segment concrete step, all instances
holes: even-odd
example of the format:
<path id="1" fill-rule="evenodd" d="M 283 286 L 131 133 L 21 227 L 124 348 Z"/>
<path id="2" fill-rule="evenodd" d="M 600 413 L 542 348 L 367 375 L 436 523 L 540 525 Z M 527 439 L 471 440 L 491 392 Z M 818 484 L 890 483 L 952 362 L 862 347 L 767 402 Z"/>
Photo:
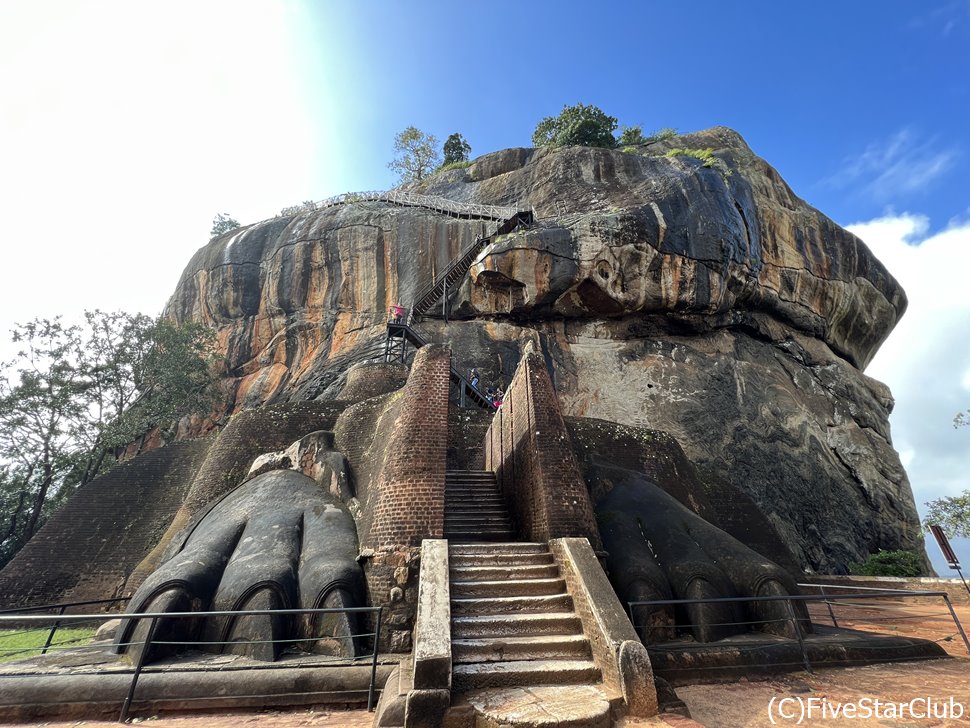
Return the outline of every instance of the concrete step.
<path id="1" fill-rule="evenodd" d="M 449 540 L 458 543 L 492 543 L 504 540 L 515 535 L 511 530 L 493 531 L 471 530 L 463 530 L 445 529 L 444 536 Z"/>
<path id="2" fill-rule="evenodd" d="M 545 635 L 544 636 L 504 637 L 481 639 L 461 639 L 452 641 L 453 664 L 466 663 L 553 659 L 592 659 L 591 650 L 588 640 L 582 635 Z"/>
<path id="3" fill-rule="evenodd" d="M 549 553 L 549 549 L 547 543 L 527 542 L 508 542 L 486 546 L 475 546 L 453 547 L 450 552 L 456 554 L 502 553 L 513 553 L 517 554 L 536 553 Z"/>
<path id="4" fill-rule="evenodd" d="M 531 685 L 571 685 L 596 683 L 601 680 L 601 672 L 593 662 L 584 660 L 533 660 L 531 661 L 516 661 L 458 664 L 453 667 L 452 682 L 453 690 L 457 692 L 485 688 Z"/>
<path id="5" fill-rule="evenodd" d="M 496 553 L 481 552 L 481 553 L 449 554 L 449 562 L 452 567 L 494 566 L 505 565 L 520 566 L 533 565 L 547 565 L 554 564 L 554 559 L 552 553 L 525 553 L 521 554 L 509 553 Z M 475 544 L 460 544 L 461 548 Z M 451 546 L 456 549 L 459 546 Z"/>
<path id="6" fill-rule="evenodd" d="M 569 635 L 582 634 L 581 619 L 573 612 L 550 613 L 500 614 L 465 616 L 457 616 L 452 618 L 452 639 L 484 639 L 494 637 L 514 637 L 546 635 Z"/>
<path id="7" fill-rule="evenodd" d="M 514 535 L 512 531 L 511 524 L 507 522 L 487 521 L 482 520 L 477 522 L 456 523 L 448 521 L 445 522 L 445 531 L 473 533 L 477 532 L 490 533 L 496 533 L 500 532 Z"/>
<path id="8" fill-rule="evenodd" d="M 551 595 L 494 597 L 456 598 L 451 599 L 451 613 L 456 616 L 566 612 L 573 609 L 572 598 L 567 594 L 555 594 Z"/>
<path id="9" fill-rule="evenodd" d="M 563 578 L 550 578 L 514 579 L 466 581 L 451 579 L 450 586 L 450 593 L 453 598 L 486 597 L 502 597 L 552 595 L 566 594 L 566 585 Z"/>
<path id="10" fill-rule="evenodd" d="M 449 526 L 463 527 L 492 526 L 500 526 L 506 529 L 511 529 L 512 524 L 509 518 L 497 517 L 493 516 L 479 517 L 472 516 L 450 517 L 446 515 L 444 522 L 446 528 Z"/>
<path id="11" fill-rule="evenodd" d="M 548 564 L 517 566 L 475 566 L 457 567 L 451 564 L 450 575 L 452 583 L 459 581 L 492 581 L 505 579 L 509 580 L 528 579 L 541 579 L 558 577 L 560 572 L 558 566 L 554 564 Z"/>
<path id="12" fill-rule="evenodd" d="M 460 508 L 451 509 L 446 507 L 444 517 L 509 517 L 507 509 L 500 507 L 481 506 L 477 507 L 468 505 Z"/>

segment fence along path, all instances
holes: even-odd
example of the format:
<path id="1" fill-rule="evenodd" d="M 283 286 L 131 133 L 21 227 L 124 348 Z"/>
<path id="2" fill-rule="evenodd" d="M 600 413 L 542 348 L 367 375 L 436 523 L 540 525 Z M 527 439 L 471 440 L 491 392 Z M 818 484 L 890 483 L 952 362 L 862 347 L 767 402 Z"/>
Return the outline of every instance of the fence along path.
<path id="1" fill-rule="evenodd" d="M 308 204 L 301 211 L 320 210 L 340 205 L 374 201 L 406 206 L 421 207 L 463 219 L 484 219 L 496 221 L 504 221 L 521 213 L 532 212 L 531 208 L 511 206 L 507 207 L 461 202 L 442 197 L 426 195 L 405 191 L 391 190 L 389 191 L 369 191 L 344 193 L 314 203 L 312 209 Z"/>

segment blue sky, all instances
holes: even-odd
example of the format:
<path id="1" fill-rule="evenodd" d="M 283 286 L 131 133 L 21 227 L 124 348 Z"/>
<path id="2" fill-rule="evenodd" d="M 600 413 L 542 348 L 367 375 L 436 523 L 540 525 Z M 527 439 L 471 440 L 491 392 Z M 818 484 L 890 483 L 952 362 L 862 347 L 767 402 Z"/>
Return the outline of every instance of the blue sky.
<path id="1" fill-rule="evenodd" d="M 511 146 L 528 146 L 537 121 L 576 101 L 599 106 L 625 124 L 690 131 L 717 125 L 732 126 L 777 169 L 800 196 L 864 238 L 911 294 L 910 312 L 867 373 L 890 384 L 898 401 L 892 427 L 919 502 L 970 487 L 970 430 L 953 431 L 952 414 L 970 404 L 970 308 L 962 295 L 970 248 L 970 0 L 837 2 L 742 2 L 518 3 L 177 0 L 163 5 L 116 0 L 8 0 L 0 5 L 0 199 L 6 279 L 0 290 L 0 329 L 35 315 L 74 314 L 91 307 L 159 312 L 191 254 L 205 243 L 213 215 L 227 211 L 244 223 L 269 217 L 285 206 L 353 190 L 388 188 L 395 181 L 387 166 L 395 133 L 411 124 L 443 138 L 459 130 L 477 155 Z"/>

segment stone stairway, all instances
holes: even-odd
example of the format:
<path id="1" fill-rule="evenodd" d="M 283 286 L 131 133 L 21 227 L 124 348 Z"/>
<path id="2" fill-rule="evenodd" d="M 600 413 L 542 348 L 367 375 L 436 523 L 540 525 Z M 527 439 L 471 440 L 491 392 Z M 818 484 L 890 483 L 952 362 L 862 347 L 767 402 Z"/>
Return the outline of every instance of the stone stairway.
<path id="1" fill-rule="evenodd" d="M 489 471 L 450 470 L 446 473 L 444 537 L 452 543 L 510 541 L 516 537 L 504 498 L 499 490 L 493 473 Z"/>
<path id="2" fill-rule="evenodd" d="M 611 704 L 601 689 L 601 672 L 592 659 L 591 648 L 551 552 L 545 543 L 451 544 L 449 553 L 452 630 L 452 690 L 474 711 L 498 725 L 517 725 L 511 717 L 534 713 L 534 720 L 521 725 L 611 726 Z"/>
<path id="3" fill-rule="evenodd" d="M 449 550 L 452 627 L 453 687 L 457 691 L 491 687 L 599 682 L 600 672 L 591 659 L 590 647 L 558 569 L 546 544 L 524 543 L 498 543 L 494 544 L 455 544 Z"/>

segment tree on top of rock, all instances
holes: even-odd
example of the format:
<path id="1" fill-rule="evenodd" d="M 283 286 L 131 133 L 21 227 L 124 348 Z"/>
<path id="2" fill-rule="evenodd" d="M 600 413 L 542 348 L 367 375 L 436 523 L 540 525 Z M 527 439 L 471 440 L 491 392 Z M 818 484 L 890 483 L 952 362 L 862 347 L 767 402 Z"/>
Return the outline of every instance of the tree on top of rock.
<path id="1" fill-rule="evenodd" d="M 395 136 L 394 147 L 395 157 L 387 166 L 399 174 L 399 181 L 403 183 L 419 181 L 428 176 L 433 170 L 439 166 L 441 160 L 437 148 L 438 141 L 436 137 L 425 133 L 412 126 L 410 126 Z"/>
<path id="2" fill-rule="evenodd" d="M 471 147 L 460 133 L 454 133 L 449 136 L 443 146 L 444 158 L 443 164 L 446 165 L 468 161 Z"/>
<path id="3" fill-rule="evenodd" d="M 608 115 L 596 106 L 580 104 L 565 106 L 558 116 L 544 118 L 537 126 L 532 138 L 535 147 L 573 145 L 612 148 L 616 146 L 616 140 L 613 134 L 617 127 L 617 119 Z"/>
<path id="4" fill-rule="evenodd" d="M 233 218 L 227 213 L 219 213 L 213 219 L 212 228 L 210 232 L 210 237 L 216 237 L 240 227 L 240 223 Z"/>

